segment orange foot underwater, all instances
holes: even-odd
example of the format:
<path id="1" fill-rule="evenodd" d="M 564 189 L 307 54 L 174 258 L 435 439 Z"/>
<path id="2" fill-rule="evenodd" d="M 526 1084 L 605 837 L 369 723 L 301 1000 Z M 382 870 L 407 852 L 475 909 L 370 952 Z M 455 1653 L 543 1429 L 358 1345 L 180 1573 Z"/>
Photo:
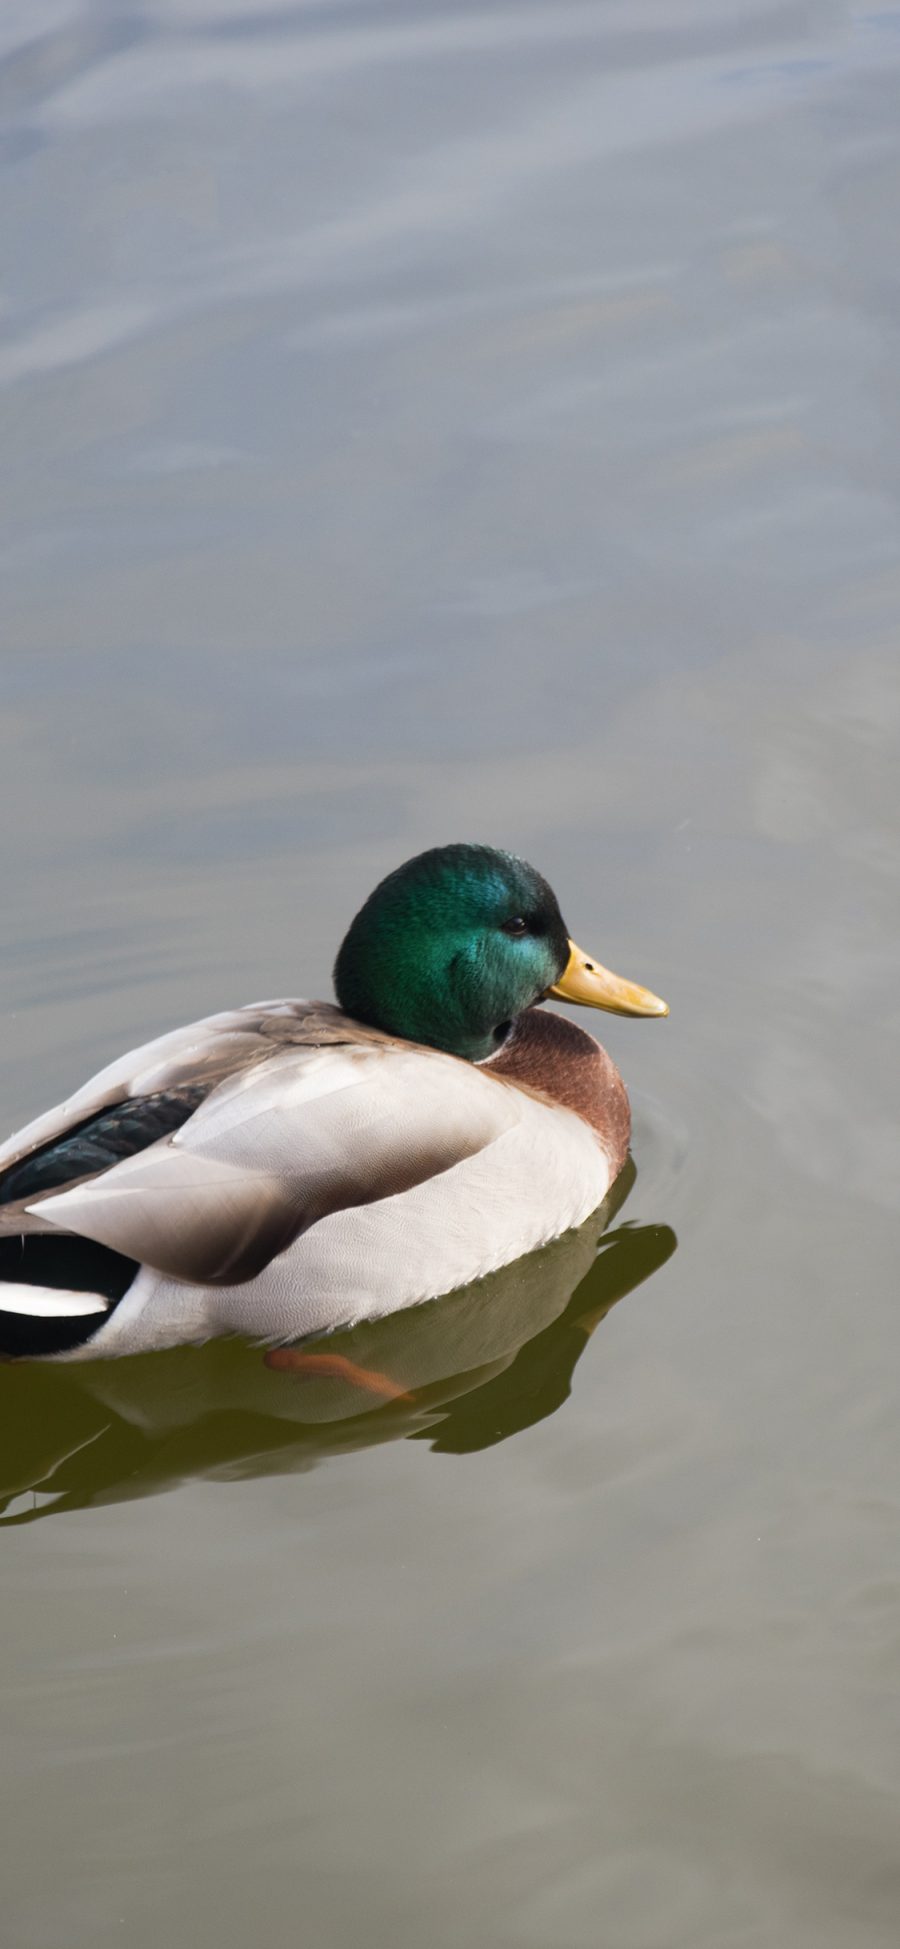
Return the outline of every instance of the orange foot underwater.
<path id="1" fill-rule="evenodd" d="M 414 1396 L 403 1389 L 388 1376 L 378 1371 L 365 1369 L 346 1357 L 338 1354 L 306 1352 L 288 1347 L 272 1349 L 263 1356 L 266 1367 L 278 1372 L 291 1373 L 296 1379 L 339 1379 L 376 1396 L 381 1400 L 413 1404 Z"/>

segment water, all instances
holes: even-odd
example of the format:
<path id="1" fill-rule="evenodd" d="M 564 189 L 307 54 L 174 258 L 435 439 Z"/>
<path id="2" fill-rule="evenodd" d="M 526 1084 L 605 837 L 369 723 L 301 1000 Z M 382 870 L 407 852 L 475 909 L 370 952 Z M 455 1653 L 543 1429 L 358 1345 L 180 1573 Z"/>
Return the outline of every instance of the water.
<path id="1" fill-rule="evenodd" d="M 596 1226 L 471 1297 L 349 1339 L 408 1396 L 373 1407 L 340 1378 L 297 1385 L 230 1344 L 78 1370 L 3 1369 L 5 1940 L 13 1946 L 281 1942 L 641 1949 L 893 1946 L 900 1926 L 900 1600 L 897 1472 L 898 660 L 898 9 L 702 1 L 435 5 L 7 0 L 1 16 L 3 326 L 2 1089 L 5 1128 L 58 1098 L 109 1055 L 175 1022 L 266 993 L 327 993 L 335 944 L 378 875 L 424 845 L 463 836 L 514 846 L 549 875 L 577 940 L 670 1000 L 668 1024 L 607 1023 L 635 1102 L 635 1171 L 597 1253 Z"/>

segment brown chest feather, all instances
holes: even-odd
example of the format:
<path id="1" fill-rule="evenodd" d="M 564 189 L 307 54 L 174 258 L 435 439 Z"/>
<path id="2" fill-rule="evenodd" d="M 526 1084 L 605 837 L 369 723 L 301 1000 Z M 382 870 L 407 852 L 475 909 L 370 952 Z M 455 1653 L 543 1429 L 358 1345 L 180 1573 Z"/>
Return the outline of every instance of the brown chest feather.
<path id="1" fill-rule="evenodd" d="M 580 1115 L 596 1131 L 610 1160 L 613 1175 L 617 1174 L 627 1158 L 631 1129 L 630 1105 L 622 1078 L 605 1049 L 591 1035 L 567 1019 L 542 1007 L 525 1011 L 503 1048 L 482 1067 L 516 1084 L 533 1089 Z"/>

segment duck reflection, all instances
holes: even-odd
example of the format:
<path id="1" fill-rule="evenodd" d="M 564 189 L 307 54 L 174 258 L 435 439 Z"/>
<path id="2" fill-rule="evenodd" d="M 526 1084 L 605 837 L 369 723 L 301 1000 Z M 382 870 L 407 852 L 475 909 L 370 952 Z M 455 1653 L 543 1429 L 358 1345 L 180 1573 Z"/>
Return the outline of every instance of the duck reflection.
<path id="1" fill-rule="evenodd" d="M 613 1305 L 654 1273 L 675 1252 L 676 1236 L 668 1226 L 624 1223 L 606 1230 L 635 1181 L 630 1162 L 607 1201 L 582 1227 L 497 1273 L 442 1299 L 328 1337 L 312 1360 L 290 1365 L 240 1341 L 224 1340 L 197 1347 L 69 1367 L 19 1363 L 0 1369 L 0 1522 L 19 1524 L 62 1511 L 153 1494 L 193 1477 L 228 1479 L 304 1469 L 330 1453 L 343 1453 L 403 1437 L 425 1439 L 437 1453 L 470 1453 L 502 1441 L 554 1413 L 570 1393 L 573 1371 L 590 1337 Z"/>

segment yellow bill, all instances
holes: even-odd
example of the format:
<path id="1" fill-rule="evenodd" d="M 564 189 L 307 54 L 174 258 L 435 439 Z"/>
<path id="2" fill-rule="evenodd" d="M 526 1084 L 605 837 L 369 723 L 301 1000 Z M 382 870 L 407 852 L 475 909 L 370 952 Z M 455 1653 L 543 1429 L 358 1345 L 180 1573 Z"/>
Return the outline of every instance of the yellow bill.
<path id="1" fill-rule="evenodd" d="M 548 990 L 548 996 L 629 1016 L 660 1017 L 669 1015 L 668 1005 L 648 990 L 616 975 L 588 956 L 571 941 L 569 961 L 558 983 Z"/>

